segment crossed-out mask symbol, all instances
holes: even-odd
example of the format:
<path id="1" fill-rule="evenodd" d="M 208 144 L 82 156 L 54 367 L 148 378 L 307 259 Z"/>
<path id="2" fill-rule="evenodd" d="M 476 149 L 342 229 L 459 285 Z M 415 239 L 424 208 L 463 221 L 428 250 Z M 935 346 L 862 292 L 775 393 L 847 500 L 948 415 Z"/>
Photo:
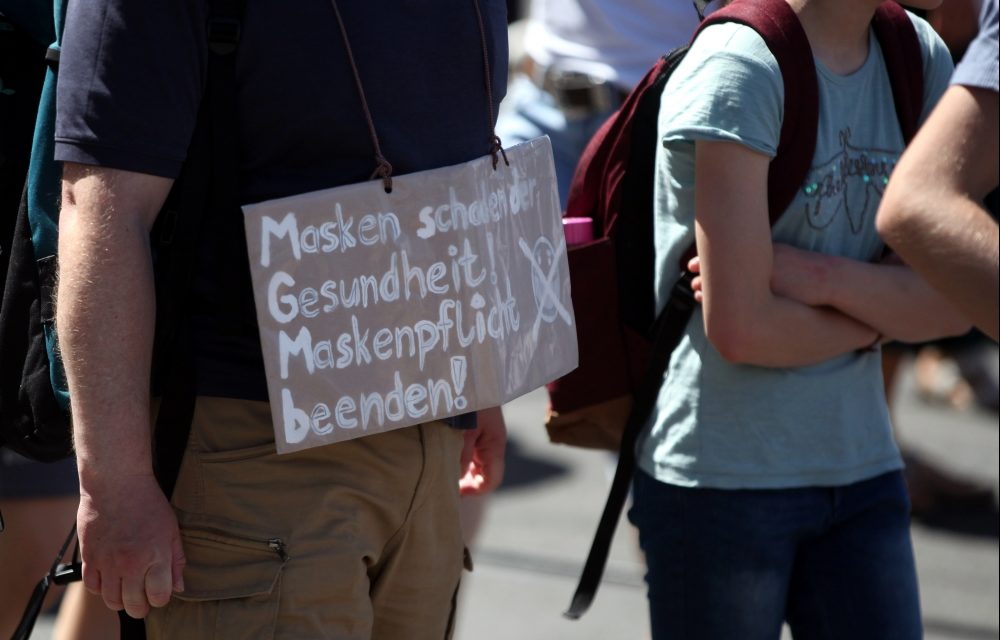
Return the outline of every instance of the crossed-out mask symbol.
<path id="1" fill-rule="evenodd" d="M 537 340 L 537 336 L 542 319 L 551 324 L 558 317 L 562 317 L 566 324 L 572 326 L 572 318 L 570 313 L 562 303 L 561 295 L 561 284 L 558 278 L 560 260 L 566 248 L 565 240 L 561 238 L 557 247 L 553 247 L 552 243 L 543 236 L 538 238 L 533 250 L 523 238 L 518 239 L 518 243 L 522 251 L 531 263 L 533 296 L 538 310 L 532 329 L 533 338 Z"/>

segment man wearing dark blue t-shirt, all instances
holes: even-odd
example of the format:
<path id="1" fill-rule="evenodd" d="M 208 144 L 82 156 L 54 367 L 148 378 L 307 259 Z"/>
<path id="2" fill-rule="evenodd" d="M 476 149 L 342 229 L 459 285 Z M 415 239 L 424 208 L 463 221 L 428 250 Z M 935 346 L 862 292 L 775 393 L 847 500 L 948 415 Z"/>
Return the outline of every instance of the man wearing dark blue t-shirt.
<path id="1" fill-rule="evenodd" d="M 144 618 L 150 638 L 264 637 L 441 638 L 450 634 L 456 590 L 464 559 L 458 519 L 458 477 L 466 470 L 465 492 L 482 492 L 496 486 L 502 473 L 503 427 L 497 411 L 482 412 L 479 429 L 461 431 L 437 421 L 277 457 L 259 343 L 253 323 L 232 314 L 234 293 L 252 303 L 243 253 L 201 249 L 190 302 L 197 396 L 190 437 L 170 503 L 153 478 L 150 449 L 150 370 L 155 306 L 149 233 L 185 163 L 207 83 L 208 0 L 95 0 L 70 4 L 60 65 L 56 155 L 64 164 L 57 322 L 70 386 L 81 483 L 80 530 L 85 584 L 111 607 Z M 324 0 L 249 2 L 238 29 L 234 123 L 240 205 L 368 180 L 375 164 L 369 117 L 396 175 L 469 161 L 491 151 L 491 118 L 503 93 L 507 54 L 505 4 L 496 0 L 454 0 L 442 3 L 339 3 Z M 244 235 L 238 219 L 205 223 L 216 247 L 239 247 Z M 368 106 L 359 97 L 359 78 Z"/>

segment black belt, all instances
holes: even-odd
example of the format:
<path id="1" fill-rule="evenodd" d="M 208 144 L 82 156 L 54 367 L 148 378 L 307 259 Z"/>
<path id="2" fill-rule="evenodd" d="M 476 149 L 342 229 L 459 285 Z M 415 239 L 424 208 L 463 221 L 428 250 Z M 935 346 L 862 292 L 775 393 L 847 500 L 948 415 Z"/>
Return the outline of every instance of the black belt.
<path id="1" fill-rule="evenodd" d="M 553 97 L 557 107 L 569 117 L 583 117 L 616 109 L 624 100 L 630 92 L 619 88 L 606 80 L 583 72 L 543 67 L 528 56 L 524 56 L 519 69 L 538 87 Z"/>

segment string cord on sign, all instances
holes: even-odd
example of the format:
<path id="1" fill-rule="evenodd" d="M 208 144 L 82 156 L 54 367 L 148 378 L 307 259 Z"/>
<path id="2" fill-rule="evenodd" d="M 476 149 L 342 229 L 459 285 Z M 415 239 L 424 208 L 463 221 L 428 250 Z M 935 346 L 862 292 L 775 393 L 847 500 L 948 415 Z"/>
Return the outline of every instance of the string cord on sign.
<path id="1" fill-rule="evenodd" d="M 345 47 L 375 152 L 376 167 L 370 179 L 382 178 L 384 188 L 387 193 L 392 192 L 392 165 L 383 154 L 375 125 L 344 22 L 336 0 L 331 1 Z M 490 133 L 489 152 L 492 158 L 493 167 L 495 170 L 502 155 L 505 165 L 509 165 L 502 143 L 495 129 L 491 75 L 485 26 L 480 6 L 479 0 L 473 0 L 477 18 L 484 64 L 484 72 Z"/>

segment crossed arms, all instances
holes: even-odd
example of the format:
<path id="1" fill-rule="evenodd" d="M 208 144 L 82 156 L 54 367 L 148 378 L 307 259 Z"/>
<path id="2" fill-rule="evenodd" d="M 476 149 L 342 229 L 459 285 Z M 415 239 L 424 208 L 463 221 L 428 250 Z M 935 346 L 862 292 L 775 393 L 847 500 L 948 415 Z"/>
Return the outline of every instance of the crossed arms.
<path id="1" fill-rule="evenodd" d="M 790 367 L 812 364 L 868 346 L 883 339 L 914 341 L 964 332 L 968 326 L 957 311 L 907 266 L 866 263 L 772 244 L 767 212 L 767 156 L 733 142 L 697 141 L 696 145 L 695 228 L 699 258 L 692 264 L 701 275 L 694 281 L 698 299 L 703 303 L 706 336 L 725 358 L 734 362 L 774 367 Z"/>

